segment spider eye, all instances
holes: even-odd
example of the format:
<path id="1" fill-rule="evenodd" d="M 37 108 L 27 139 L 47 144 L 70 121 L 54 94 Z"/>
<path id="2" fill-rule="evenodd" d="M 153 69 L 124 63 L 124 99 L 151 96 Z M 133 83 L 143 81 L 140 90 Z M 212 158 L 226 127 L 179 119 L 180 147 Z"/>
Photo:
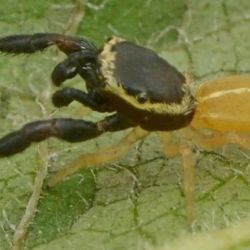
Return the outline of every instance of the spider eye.
<path id="1" fill-rule="evenodd" d="M 145 92 L 140 92 L 136 97 L 137 101 L 142 104 L 143 103 L 145 103 L 148 99 L 147 93 Z"/>

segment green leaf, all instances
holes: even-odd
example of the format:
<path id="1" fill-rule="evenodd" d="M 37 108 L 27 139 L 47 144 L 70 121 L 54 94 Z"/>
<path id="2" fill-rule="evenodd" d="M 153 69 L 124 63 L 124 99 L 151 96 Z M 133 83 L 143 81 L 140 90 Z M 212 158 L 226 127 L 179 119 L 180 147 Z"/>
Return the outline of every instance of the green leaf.
<path id="1" fill-rule="evenodd" d="M 186 227 L 185 204 L 181 185 L 183 177 L 180 157 L 166 158 L 162 153 L 158 133 L 152 133 L 148 138 L 138 143 L 122 158 L 91 170 L 82 171 L 60 183 L 56 187 L 48 189 L 45 184 L 35 216 L 29 228 L 25 244 L 27 249 L 88 249 L 129 250 L 155 248 L 167 244 L 166 249 L 180 249 L 180 243 L 193 250 L 201 235 L 204 246 L 210 246 L 206 242 L 211 239 L 218 240 L 211 231 L 233 225 L 237 222 L 248 223 L 245 219 L 249 214 L 250 209 L 249 166 L 249 152 L 236 146 L 229 145 L 215 152 L 205 152 L 201 150 L 196 168 L 195 219 L 192 232 L 199 233 L 194 239 Z M 246 0 L 220 0 L 216 1 L 202 0 L 136 0 L 94 0 L 90 1 L 86 0 L 83 17 L 76 35 L 86 37 L 101 46 L 107 38 L 113 35 L 120 36 L 151 48 L 182 71 L 192 73 L 200 85 L 204 80 L 215 78 L 228 72 L 238 73 L 249 72 L 250 58 L 250 43 L 249 24 L 250 2 Z M 56 111 L 49 98 L 56 89 L 50 82 L 50 75 L 54 66 L 65 57 L 52 48 L 44 52 L 29 56 L 16 56 L 0 55 L 0 135 L 2 136 L 28 122 L 49 117 L 82 117 L 94 120 L 101 119 L 101 115 L 85 109 L 79 110 L 79 105 L 74 104 Z M 41 147 L 47 147 L 50 173 L 82 154 L 94 152 L 119 141 L 127 132 L 119 132 L 102 136 L 94 140 L 77 144 L 71 144 L 52 139 L 39 145 L 33 145 L 24 152 L 13 157 L 1 159 L 0 170 L 0 249 L 9 249 L 12 243 L 13 232 L 22 217 L 33 189 L 34 179 L 41 163 L 40 154 Z M 74 3 L 70 1 L 5 1 L 1 3 L 0 27 L 2 36 L 18 33 L 51 32 L 63 33 L 74 9 Z M 243 240 L 220 249 L 248 249 L 250 244 L 244 230 L 236 230 L 235 234 L 239 237 L 244 235 Z M 83 80 L 78 77 L 64 84 L 84 89 Z"/>

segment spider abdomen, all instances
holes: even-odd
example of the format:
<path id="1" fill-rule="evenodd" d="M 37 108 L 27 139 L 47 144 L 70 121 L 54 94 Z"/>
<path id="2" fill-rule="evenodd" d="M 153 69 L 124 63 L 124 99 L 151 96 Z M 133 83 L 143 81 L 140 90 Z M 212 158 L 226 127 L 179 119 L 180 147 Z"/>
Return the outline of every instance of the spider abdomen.
<path id="1" fill-rule="evenodd" d="M 249 112 L 250 108 L 250 75 L 233 75 L 215 80 L 209 81 L 202 84 L 198 91 L 196 96 L 197 102 L 197 107 L 195 115 L 192 124 L 195 127 L 200 127 L 212 129 L 225 132 L 231 131 L 240 132 L 250 132 L 250 116 Z"/>

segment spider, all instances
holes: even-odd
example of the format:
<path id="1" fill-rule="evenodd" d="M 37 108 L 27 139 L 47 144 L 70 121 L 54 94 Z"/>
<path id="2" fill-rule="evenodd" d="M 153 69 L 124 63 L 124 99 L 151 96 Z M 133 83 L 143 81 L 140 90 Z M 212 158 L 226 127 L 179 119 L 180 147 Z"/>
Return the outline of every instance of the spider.
<path id="1" fill-rule="evenodd" d="M 34 142 L 39 142 L 52 136 L 72 143 L 89 140 L 99 136 L 106 132 L 111 132 L 134 128 L 131 132 L 121 140 L 119 144 L 89 155 L 83 155 L 71 162 L 67 168 L 61 169 L 49 182 L 49 186 L 53 185 L 82 168 L 100 164 L 116 158 L 123 154 L 137 141 L 148 135 L 150 131 L 169 132 L 160 137 L 163 143 L 163 151 L 169 156 L 181 155 L 184 172 L 184 189 L 187 207 L 187 218 L 190 223 L 192 219 L 192 203 L 194 188 L 194 173 L 195 157 L 192 149 L 193 145 L 210 150 L 232 142 L 246 148 L 250 148 L 250 138 L 243 134 L 250 131 L 250 121 L 249 117 L 250 105 L 248 99 L 250 95 L 250 75 L 233 75 L 224 77 L 204 83 L 194 92 L 187 78 L 174 67 L 150 49 L 142 47 L 132 42 L 116 37 L 109 38 L 100 50 L 90 42 L 83 38 L 67 36 L 54 33 L 36 33 L 7 36 L 0 39 L 0 51 L 13 54 L 30 53 L 41 51 L 50 46 L 55 45 L 67 55 L 66 59 L 55 67 L 51 75 L 52 82 L 58 87 L 65 81 L 79 75 L 84 79 L 87 91 L 67 87 L 56 91 L 52 97 L 53 104 L 57 107 L 68 106 L 71 102 L 76 101 L 98 112 L 108 112 L 112 114 L 95 123 L 90 121 L 67 118 L 59 118 L 37 121 L 24 125 L 21 129 L 7 135 L 0 139 L 0 156 L 4 157 L 13 155 L 24 150 Z M 177 134 L 180 139 L 175 141 Z M 209 130 L 209 133 L 203 131 Z"/>

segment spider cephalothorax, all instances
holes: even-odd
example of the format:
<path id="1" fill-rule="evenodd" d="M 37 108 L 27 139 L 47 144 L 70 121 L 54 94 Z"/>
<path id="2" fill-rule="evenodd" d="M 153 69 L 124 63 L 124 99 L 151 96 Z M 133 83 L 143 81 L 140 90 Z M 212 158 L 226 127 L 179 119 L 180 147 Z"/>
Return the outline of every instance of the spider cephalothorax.
<path id="1" fill-rule="evenodd" d="M 168 63 L 151 50 L 119 38 L 113 36 L 104 46 L 98 57 L 100 64 L 100 72 L 106 83 L 102 91 L 116 111 L 124 115 L 133 122 L 148 130 L 175 130 L 187 125 L 191 120 L 194 109 L 194 101 L 189 90 L 189 86 L 186 84 L 184 76 Z"/>

